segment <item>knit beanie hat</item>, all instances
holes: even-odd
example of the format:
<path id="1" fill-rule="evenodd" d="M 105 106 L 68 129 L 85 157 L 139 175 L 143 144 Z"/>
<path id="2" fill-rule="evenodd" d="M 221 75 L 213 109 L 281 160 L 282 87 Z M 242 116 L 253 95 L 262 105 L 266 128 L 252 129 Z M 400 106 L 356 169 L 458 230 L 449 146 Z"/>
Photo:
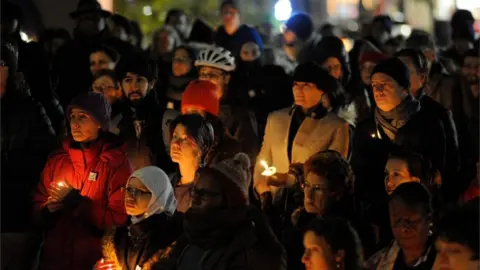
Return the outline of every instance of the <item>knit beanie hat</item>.
<path id="1" fill-rule="evenodd" d="M 383 25 L 390 34 L 393 26 L 393 22 L 391 18 L 387 15 L 377 15 L 379 16 L 375 16 L 372 21 L 372 25 L 378 22 L 383 24 Z"/>
<path id="2" fill-rule="evenodd" d="M 298 13 L 290 17 L 286 23 L 286 27 L 287 29 L 292 31 L 296 35 L 299 40 L 305 41 L 309 39 L 313 32 L 313 24 L 312 20 L 308 14 L 302 13 Z"/>
<path id="3" fill-rule="evenodd" d="M 372 78 L 375 73 L 382 73 L 389 76 L 397 82 L 404 89 L 408 90 L 410 86 L 410 75 L 408 67 L 398 58 L 391 58 L 376 65 L 372 72 Z"/>
<path id="4" fill-rule="evenodd" d="M 311 62 L 309 62 L 302 64 L 298 65 L 294 72 L 293 77 L 293 81 L 298 82 L 303 82 L 312 83 L 316 85 L 318 89 L 322 90 L 323 92 L 328 93 L 335 92 L 339 86 L 338 81 L 333 77 L 325 70 L 315 63 Z"/>
<path id="5" fill-rule="evenodd" d="M 142 53 L 134 53 L 125 57 L 121 57 L 119 62 L 116 66 L 115 71 L 119 80 L 123 80 L 128 72 L 145 77 L 150 82 L 157 78 L 157 66 L 155 62 L 147 57 Z"/>
<path id="6" fill-rule="evenodd" d="M 435 42 L 433 36 L 426 32 L 417 32 L 419 31 L 412 33 L 408 39 L 407 39 L 405 44 L 406 48 L 419 49 L 428 49 L 435 50 Z"/>
<path id="7" fill-rule="evenodd" d="M 378 63 L 387 59 L 389 58 L 381 52 L 375 45 L 368 41 L 366 41 L 364 45 L 360 54 L 360 65 L 362 65 L 366 62 L 369 62 Z"/>
<path id="8" fill-rule="evenodd" d="M 207 112 L 215 116 L 219 116 L 219 100 L 214 92 L 217 90 L 217 86 L 210 81 L 200 80 L 194 80 L 187 86 L 183 94 L 181 104 L 182 113 L 184 113 L 188 107 L 192 106 L 198 108 Z"/>
<path id="9" fill-rule="evenodd" d="M 230 206 L 235 206 L 239 205 L 244 204 L 248 201 L 249 195 L 249 188 L 251 181 L 251 176 L 250 171 L 251 163 L 249 157 L 244 153 L 237 153 L 233 159 L 227 159 L 220 162 L 210 167 L 214 170 L 225 176 L 225 180 L 229 181 L 226 183 L 220 183 L 220 184 L 227 194 L 232 205 Z"/>
<path id="10" fill-rule="evenodd" d="M 99 93 L 93 92 L 88 92 L 80 95 L 73 99 L 71 103 L 67 109 L 67 117 L 70 122 L 70 115 L 73 108 L 81 109 L 87 112 L 101 127 L 103 131 L 108 131 L 109 127 L 110 120 L 111 114 L 111 107 L 104 95 Z"/>
<path id="11" fill-rule="evenodd" d="M 469 10 L 459 9 L 453 15 L 451 21 L 452 35 L 452 39 L 466 39 L 474 41 L 475 34 L 473 24 L 475 20 L 472 14 Z"/>

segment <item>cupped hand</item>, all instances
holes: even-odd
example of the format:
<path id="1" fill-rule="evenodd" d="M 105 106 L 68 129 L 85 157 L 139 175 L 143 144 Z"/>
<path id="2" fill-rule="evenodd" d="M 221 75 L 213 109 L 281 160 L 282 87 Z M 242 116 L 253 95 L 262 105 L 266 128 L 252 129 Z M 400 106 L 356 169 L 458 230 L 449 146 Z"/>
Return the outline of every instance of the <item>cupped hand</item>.
<path id="1" fill-rule="evenodd" d="M 117 267 L 116 267 L 114 262 L 112 261 L 107 261 L 103 259 L 102 259 L 96 263 L 93 268 L 93 270 L 117 270 Z"/>
<path id="2" fill-rule="evenodd" d="M 49 193 L 53 200 L 57 202 L 62 202 L 64 199 L 73 188 L 65 181 L 61 182 L 53 182 L 50 184 L 50 188 Z"/>

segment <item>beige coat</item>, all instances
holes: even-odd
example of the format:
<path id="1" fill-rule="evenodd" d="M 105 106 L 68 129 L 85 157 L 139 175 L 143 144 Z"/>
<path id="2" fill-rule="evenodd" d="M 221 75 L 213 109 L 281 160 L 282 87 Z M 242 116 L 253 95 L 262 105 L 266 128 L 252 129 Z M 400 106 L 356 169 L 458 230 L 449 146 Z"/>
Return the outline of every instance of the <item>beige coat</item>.
<path id="1" fill-rule="evenodd" d="M 314 154 L 320 151 L 327 150 L 333 150 L 337 151 L 344 157 L 346 157 L 349 149 L 349 124 L 334 113 L 329 112 L 323 118 L 317 119 L 310 117 L 305 118 L 298 131 L 294 139 L 292 146 L 292 158 L 291 163 L 303 163 Z M 264 138 L 261 150 L 257 158 L 254 174 L 254 186 L 257 187 L 260 183 L 261 187 L 266 185 L 266 178 L 261 175 L 264 169 L 260 163 L 261 160 L 265 160 L 269 166 L 275 166 L 278 173 L 288 173 L 290 165 L 290 163 L 287 151 L 290 125 L 293 113 L 290 114 L 291 108 L 286 108 L 271 113 L 267 120 Z M 269 189 L 274 193 L 279 189 L 271 187 Z M 256 190 L 262 193 L 261 189 Z"/>

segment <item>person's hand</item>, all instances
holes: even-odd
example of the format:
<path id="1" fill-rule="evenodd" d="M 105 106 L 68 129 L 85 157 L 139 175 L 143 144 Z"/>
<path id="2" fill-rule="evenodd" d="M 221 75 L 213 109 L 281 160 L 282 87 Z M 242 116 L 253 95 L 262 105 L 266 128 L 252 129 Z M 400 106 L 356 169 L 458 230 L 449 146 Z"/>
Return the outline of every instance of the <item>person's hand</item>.
<path id="1" fill-rule="evenodd" d="M 272 176 L 268 177 L 267 178 L 267 184 L 271 186 L 278 187 L 290 187 L 294 185 L 295 183 L 295 178 L 292 174 L 286 173 L 277 173 Z"/>
<path id="2" fill-rule="evenodd" d="M 70 192 L 73 188 L 65 181 L 61 182 L 53 182 L 50 184 L 50 188 L 49 193 L 53 200 L 57 202 L 61 203 L 64 199 Z"/>
<path id="3" fill-rule="evenodd" d="M 114 265 L 116 264 L 112 261 L 106 261 L 103 259 L 102 259 L 96 263 L 93 268 L 93 270 L 115 270 L 118 268 Z"/>
<path id="4" fill-rule="evenodd" d="M 63 208 L 64 207 L 62 203 L 57 201 L 51 197 L 48 197 L 46 204 L 46 206 L 49 212 L 52 213 L 53 213 Z"/>

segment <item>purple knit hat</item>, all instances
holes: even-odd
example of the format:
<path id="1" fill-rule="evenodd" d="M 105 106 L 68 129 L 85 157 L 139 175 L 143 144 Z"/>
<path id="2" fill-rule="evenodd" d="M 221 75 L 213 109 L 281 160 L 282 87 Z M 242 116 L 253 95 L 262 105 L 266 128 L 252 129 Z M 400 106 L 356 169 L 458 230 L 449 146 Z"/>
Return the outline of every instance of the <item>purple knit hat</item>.
<path id="1" fill-rule="evenodd" d="M 76 108 L 81 109 L 87 112 L 92 118 L 96 120 L 104 131 L 108 131 L 110 122 L 111 112 L 111 107 L 104 95 L 99 93 L 92 92 L 88 92 L 80 95 L 73 99 L 71 103 L 67 109 L 67 115 L 69 122 L 70 120 L 71 109 Z"/>

